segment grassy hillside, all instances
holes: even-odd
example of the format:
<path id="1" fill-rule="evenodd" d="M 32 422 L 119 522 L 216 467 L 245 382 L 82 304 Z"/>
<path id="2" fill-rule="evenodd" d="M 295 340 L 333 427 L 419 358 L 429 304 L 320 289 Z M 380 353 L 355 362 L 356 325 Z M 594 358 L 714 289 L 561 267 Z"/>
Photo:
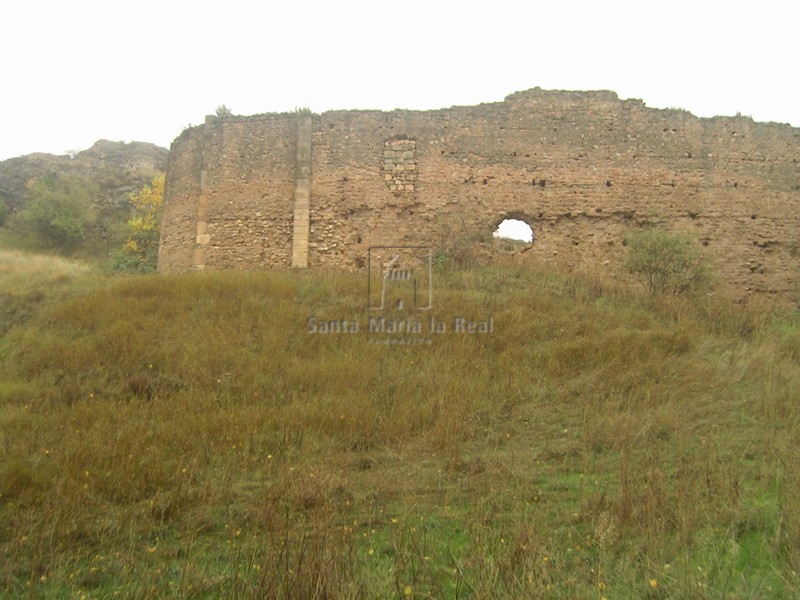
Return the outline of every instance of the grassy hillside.
<path id="1" fill-rule="evenodd" d="M 88 284 L 93 281 L 92 268 L 88 263 L 55 256 L 36 254 L 19 250 L 3 249 L 4 239 L 0 235 L 0 335 L 6 333 L 12 326 L 21 324 L 38 311 L 45 300 L 59 298 L 72 294 L 78 293 L 82 286 L 77 285 L 79 281 Z"/>
<path id="2" fill-rule="evenodd" d="M 104 278 L 75 263 L 56 263 L 34 272 L 21 256 L 0 272 L 0 284 L 26 312 L 7 315 L 0 343 L 0 588 L 6 597 L 77 598 L 786 598 L 800 595 L 800 408 L 800 317 L 710 296 L 695 301 L 648 297 L 601 279 L 518 267 L 472 269 L 437 275 L 433 311 L 439 320 L 492 318 L 492 333 L 433 335 L 430 344 L 388 345 L 368 343 L 365 275 L 334 273 L 198 273 L 172 277 Z M 356 334 L 308 334 L 310 316 L 322 321 L 359 321 Z"/>

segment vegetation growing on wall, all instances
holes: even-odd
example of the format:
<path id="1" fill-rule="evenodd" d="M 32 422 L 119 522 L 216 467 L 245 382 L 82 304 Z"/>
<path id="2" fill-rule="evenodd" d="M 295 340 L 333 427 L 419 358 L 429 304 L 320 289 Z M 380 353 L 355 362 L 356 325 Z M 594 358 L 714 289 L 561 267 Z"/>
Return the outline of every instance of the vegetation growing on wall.
<path id="1" fill-rule="evenodd" d="M 225 104 L 221 104 L 216 108 L 215 115 L 219 118 L 229 118 L 234 116 L 232 111 Z"/>

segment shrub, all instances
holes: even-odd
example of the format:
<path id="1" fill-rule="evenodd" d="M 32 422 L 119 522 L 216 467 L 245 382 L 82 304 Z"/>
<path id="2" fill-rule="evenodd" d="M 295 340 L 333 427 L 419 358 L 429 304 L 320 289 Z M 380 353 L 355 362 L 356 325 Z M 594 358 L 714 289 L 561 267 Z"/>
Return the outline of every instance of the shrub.
<path id="1" fill-rule="evenodd" d="M 628 253 L 625 263 L 625 270 L 630 273 L 651 293 L 660 293 L 679 294 L 703 289 L 709 285 L 709 271 L 705 258 L 690 235 L 653 228 L 634 234 L 627 238 Z"/>
<path id="2" fill-rule="evenodd" d="M 8 215 L 9 209 L 6 203 L 0 198 L 0 226 L 3 226 Z"/>
<path id="3" fill-rule="evenodd" d="M 93 200 L 97 192 L 96 187 L 87 179 L 76 176 L 58 176 L 50 174 L 32 180 L 28 186 L 28 205 L 19 213 L 19 221 L 44 244 L 63 251 L 71 251 L 76 249 L 84 239 L 87 231 L 95 219 Z"/>
<path id="4" fill-rule="evenodd" d="M 467 221 L 460 215 L 442 215 L 437 220 L 437 236 L 434 241 L 434 266 L 440 270 L 449 266 L 459 268 L 474 264 L 479 260 L 479 246 L 492 240 L 490 233 L 482 230 Z"/>
<path id="5" fill-rule="evenodd" d="M 217 108 L 215 113 L 218 118 L 228 118 L 233 116 L 232 111 L 224 104 L 220 104 Z"/>
<path id="6" fill-rule="evenodd" d="M 129 271 L 151 272 L 156 270 L 160 230 L 160 221 L 163 203 L 164 175 L 155 177 L 151 185 L 145 186 L 137 192 L 129 196 L 132 214 L 126 225 L 128 236 L 122 247 L 117 249 L 111 253 L 110 267 L 114 270 Z"/>

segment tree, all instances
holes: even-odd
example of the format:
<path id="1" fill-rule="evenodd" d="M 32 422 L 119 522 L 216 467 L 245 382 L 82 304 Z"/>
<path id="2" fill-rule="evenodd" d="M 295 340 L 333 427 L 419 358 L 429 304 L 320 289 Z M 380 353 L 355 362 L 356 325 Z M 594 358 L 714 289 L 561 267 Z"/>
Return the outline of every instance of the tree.
<path id="1" fill-rule="evenodd" d="M 147 185 L 137 192 L 130 195 L 129 200 L 131 207 L 132 215 L 126 224 L 128 236 L 122 247 L 112 254 L 113 267 L 119 270 L 131 270 L 145 272 L 155 271 L 157 264 L 157 259 L 160 229 L 160 221 L 163 202 L 163 195 L 165 176 L 161 175 L 154 178 L 151 185 Z"/>
<path id="2" fill-rule="evenodd" d="M 705 259 L 691 236 L 656 228 L 652 228 L 633 234 L 627 238 L 628 252 L 624 268 L 630 273 L 651 293 L 664 293 L 677 294 L 698 290 L 707 286 L 709 282 L 709 270 Z"/>
<path id="3" fill-rule="evenodd" d="M 86 237 L 86 232 L 96 218 L 93 201 L 97 193 L 96 186 L 88 179 L 75 175 L 60 175 L 49 174 L 30 180 L 28 187 L 28 202 L 24 209 L 19 212 L 19 222 L 46 245 L 67 252 L 74 251 Z"/>

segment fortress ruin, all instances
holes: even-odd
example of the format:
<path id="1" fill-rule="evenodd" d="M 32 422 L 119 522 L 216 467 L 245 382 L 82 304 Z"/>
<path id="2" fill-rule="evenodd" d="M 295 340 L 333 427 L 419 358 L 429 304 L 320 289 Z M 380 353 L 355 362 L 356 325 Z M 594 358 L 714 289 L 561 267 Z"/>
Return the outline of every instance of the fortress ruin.
<path id="1" fill-rule="evenodd" d="M 158 270 L 166 274 L 194 269 L 263 269 L 287 267 L 363 267 L 369 246 L 438 245 L 444 235 L 491 234 L 505 218 L 521 219 L 532 227 L 535 237 L 523 259 L 572 266 L 592 264 L 613 270 L 623 254 L 624 238 L 631 230 L 652 224 L 693 231 L 712 259 L 721 278 L 741 290 L 787 293 L 800 291 L 800 129 L 783 124 L 757 123 L 746 116 L 699 118 L 683 110 L 647 108 L 640 100 L 621 100 L 612 92 L 545 91 L 537 89 L 511 94 L 503 102 L 425 111 L 397 110 L 392 111 L 356 110 L 207 118 L 205 124 L 185 130 L 172 144 L 167 172 Z"/>

